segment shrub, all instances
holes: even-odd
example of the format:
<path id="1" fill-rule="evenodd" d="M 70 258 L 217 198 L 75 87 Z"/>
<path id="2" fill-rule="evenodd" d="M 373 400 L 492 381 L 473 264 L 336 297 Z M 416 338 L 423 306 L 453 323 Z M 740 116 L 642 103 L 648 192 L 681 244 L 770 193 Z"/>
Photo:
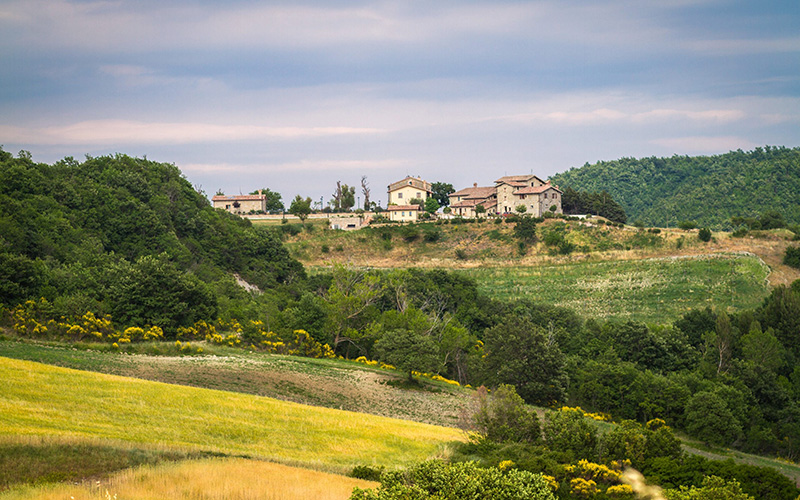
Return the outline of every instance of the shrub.
<path id="1" fill-rule="evenodd" d="M 503 471 L 496 467 L 481 468 L 472 462 L 465 462 L 449 464 L 442 461 L 429 461 L 418 465 L 404 472 L 389 472 L 382 475 L 380 487 L 376 490 L 354 489 L 350 500 L 381 500 L 434 498 L 439 499 L 456 500 L 482 498 L 501 498 L 507 500 L 556 500 L 548 483 L 542 475 L 514 469 Z"/>
<path id="2" fill-rule="evenodd" d="M 701 241 L 705 242 L 709 242 L 711 239 L 712 234 L 709 228 L 701 228 L 698 233 L 698 237 Z"/>
<path id="3" fill-rule="evenodd" d="M 518 218 L 514 227 L 514 236 L 521 241 L 529 243 L 535 243 L 537 238 L 536 231 L 536 227 L 537 219 L 531 218 Z"/>
<path id="4" fill-rule="evenodd" d="M 695 222 L 693 221 L 684 220 L 679 222 L 678 225 L 679 228 L 684 230 L 688 230 L 695 229 L 697 226 Z"/>
<path id="5" fill-rule="evenodd" d="M 367 465 L 355 466 L 351 472 L 350 476 L 355 478 L 360 479 L 377 482 L 380 481 L 381 477 L 385 470 L 385 466 L 373 467 Z"/>
<path id="6" fill-rule="evenodd" d="M 442 233 L 439 229 L 428 229 L 423 232 L 423 240 L 426 242 L 436 242 L 441 239 Z"/>
<path id="7" fill-rule="evenodd" d="M 460 248 L 455 250 L 455 254 L 457 259 L 461 260 L 465 260 L 468 258 L 467 254 L 465 250 Z"/>
<path id="8" fill-rule="evenodd" d="M 476 430 L 479 438 L 499 442 L 515 442 L 536 443 L 541 441 L 541 433 L 538 418 L 535 412 L 527 407 L 512 385 L 502 384 L 490 394 L 485 387 L 479 388 L 476 394 L 478 408 L 473 417 Z"/>
<path id="9" fill-rule="evenodd" d="M 784 264 L 797 269 L 800 269 L 800 247 L 788 246 L 785 251 L 783 262 Z"/>
<path id="10" fill-rule="evenodd" d="M 321 252 L 324 253 L 328 253 L 330 252 L 330 248 L 327 244 L 323 244 L 321 247 Z"/>

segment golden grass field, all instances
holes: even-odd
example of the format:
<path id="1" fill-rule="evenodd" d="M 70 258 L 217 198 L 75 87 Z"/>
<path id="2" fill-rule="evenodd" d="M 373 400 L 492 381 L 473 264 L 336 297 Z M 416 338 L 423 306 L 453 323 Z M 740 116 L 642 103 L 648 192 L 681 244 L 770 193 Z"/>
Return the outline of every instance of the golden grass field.
<path id="1" fill-rule="evenodd" d="M 250 395 L 181 386 L 74 370 L 0 357 L 0 438 L 16 436 L 45 436 L 112 440 L 184 450 L 199 450 L 246 456 L 334 472 L 347 472 L 355 465 L 369 464 L 399 467 L 447 453 L 448 442 L 466 439 L 463 432 L 455 429 L 332 409 L 312 407 Z"/>
<path id="2" fill-rule="evenodd" d="M 68 485 L 60 484 L 16 489 L 0 496 L 5 500 L 60 500 L 64 499 L 85 500 L 111 499 L 140 500 L 159 498 L 194 500 L 267 500 L 310 499 L 327 500 L 348 499 L 354 487 L 365 488 L 377 487 L 377 483 L 316 471 L 261 461 L 235 458 L 195 460 L 152 466 L 145 466 L 120 472 L 105 480 L 88 482 L 80 485 Z"/>

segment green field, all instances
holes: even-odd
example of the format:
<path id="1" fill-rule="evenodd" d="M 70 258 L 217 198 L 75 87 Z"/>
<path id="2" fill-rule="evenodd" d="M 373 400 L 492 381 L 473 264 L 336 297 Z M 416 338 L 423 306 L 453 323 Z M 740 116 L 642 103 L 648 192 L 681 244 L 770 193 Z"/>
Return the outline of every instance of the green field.
<path id="1" fill-rule="evenodd" d="M 449 442 L 465 439 L 462 431 L 401 420 L 330 409 L 313 407 L 244 394 L 172 385 L 129 378 L 85 372 L 0 357 L 0 439 L 17 439 L 24 436 L 69 439 L 100 439 L 145 446 L 246 456 L 289 464 L 343 472 L 358 464 L 380 464 L 392 467 L 404 466 L 444 452 Z"/>
<path id="2" fill-rule="evenodd" d="M 759 258 L 749 255 L 719 254 L 710 256 L 572 263 L 531 267 L 482 267 L 459 271 L 477 281 L 481 290 L 489 296 L 500 299 L 512 299 L 525 298 L 571 308 L 588 317 L 629 319 L 653 323 L 673 322 L 690 309 L 708 306 L 732 311 L 756 307 L 769 293 L 767 282 L 768 268 Z"/>
<path id="3" fill-rule="evenodd" d="M 421 390 L 404 390 L 391 384 L 391 380 L 404 380 L 405 374 L 375 368 L 356 362 L 259 353 L 219 346 L 203 346 L 209 355 L 197 356 L 126 354 L 101 349 L 107 347 L 99 345 L 78 349 L 67 344 L 55 343 L 0 341 L 0 356 L 89 371 L 182 385 L 250 394 L 317 406 L 340 409 L 452 427 L 457 425 L 460 415 L 471 401 L 472 391 L 428 379 L 421 379 Z M 168 352 L 169 342 L 127 346 L 146 352 L 161 349 Z"/>

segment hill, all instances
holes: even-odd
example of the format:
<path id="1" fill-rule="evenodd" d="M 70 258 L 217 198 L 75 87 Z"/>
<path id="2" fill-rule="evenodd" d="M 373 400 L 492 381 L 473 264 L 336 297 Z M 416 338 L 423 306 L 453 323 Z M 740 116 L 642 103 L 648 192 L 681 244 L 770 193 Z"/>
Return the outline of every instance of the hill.
<path id="1" fill-rule="evenodd" d="M 698 225 L 720 229 L 730 227 L 731 217 L 752 217 L 771 210 L 778 211 L 789 223 L 800 224 L 800 148 L 767 147 L 745 152 L 740 150 L 713 156 L 675 156 L 668 158 L 625 158 L 588 164 L 553 176 L 549 179 L 563 189 L 568 187 L 580 191 L 607 191 L 624 209 L 630 221 L 638 221 L 648 226 L 675 227 L 680 221 L 695 221 Z"/>
<path id="2" fill-rule="evenodd" d="M 253 227 L 248 221 L 212 208 L 204 194 L 194 189 L 175 165 L 121 155 L 88 158 L 82 163 L 68 157 L 52 165 L 34 162 L 25 153 L 16 158 L 0 148 L 0 304 L 13 305 L 29 299 L 44 297 L 54 304 L 56 315 L 70 316 L 92 311 L 98 314 L 110 313 L 121 326 L 158 325 L 168 331 L 219 315 L 236 291 L 234 272 L 250 283 L 277 293 L 303 282 L 305 275 L 302 265 L 290 258 L 273 231 Z"/>

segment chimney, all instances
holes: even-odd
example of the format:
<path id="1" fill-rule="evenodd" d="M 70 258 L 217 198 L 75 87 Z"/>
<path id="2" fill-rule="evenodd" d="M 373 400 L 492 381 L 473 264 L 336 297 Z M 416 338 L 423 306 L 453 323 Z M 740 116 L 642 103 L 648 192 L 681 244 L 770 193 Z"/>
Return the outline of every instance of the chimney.
<path id="1" fill-rule="evenodd" d="M 474 184 L 473 182 L 473 185 L 476 189 L 478 186 L 477 182 L 476 181 Z"/>

